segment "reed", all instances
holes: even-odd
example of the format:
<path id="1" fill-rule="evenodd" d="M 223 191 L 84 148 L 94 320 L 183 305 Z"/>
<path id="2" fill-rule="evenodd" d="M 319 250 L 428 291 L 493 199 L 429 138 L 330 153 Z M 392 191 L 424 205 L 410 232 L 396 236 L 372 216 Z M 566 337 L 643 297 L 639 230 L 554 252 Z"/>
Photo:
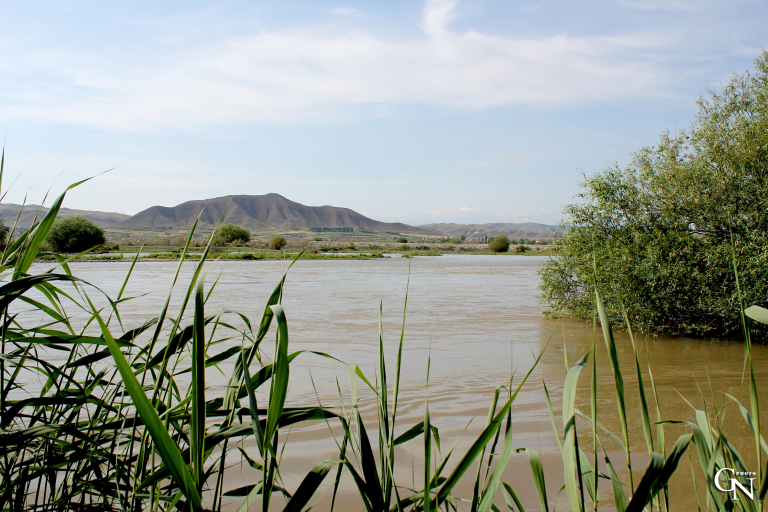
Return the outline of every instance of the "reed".
<path id="1" fill-rule="evenodd" d="M 292 362 L 303 353 L 290 351 L 288 322 L 281 303 L 286 275 L 279 280 L 257 322 L 233 310 L 210 311 L 208 301 L 217 283 L 208 284 L 205 268 L 212 238 L 194 264 L 193 277 L 184 285 L 178 279 L 197 226 L 193 227 L 181 252 L 171 288 L 157 316 L 138 326 L 124 326 L 120 314 L 121 305 L 132 298 L 123 296 L 138 256 L 133 261 L 116 298 L 109 298 L 94 285 L 72 274 L 68 263 L 86 253 L 65 259 L 57 255 L 47 271 L 29 273 L 65 196 L 65 191 L 42 219 L 3 250 L 0 262 L 0 338 L 0 510 L 222 510 L 225 495 L 243 498 L 238 510 L 279 508 L 290 511 L 307 510 L 328 475 L 334 475 L 332 506 L 343 474 L 353 479 L 366 511 L 432 511 L 465 509 L 476 512 L 525 510 L 505 472 L 513 452 L 527 452 L 541 511 L 552 511 L 542 459 L 535 450 L 514 448 L 512 406 L 541 359 L 543 351 L 524 375 L 496 388 L 483 428 L 464 453 L 441 452 L 439 428 L 431 422 L 427 369 L 423 421 L 401 428 L 398 413 L 407 302 L 406 296 L 394 370 L 385 365 L 384 333 L 379 334 L 379 366 L 372 380 L 358 366 L 348 366 L 349 403 L 342 396 L 340 383 L 338 407 L 285 407 Z M 692 442 L 705 476 L 707 510 L 762 512 L 767 487 L 763 453 L 768 447 L 760 434 L 760 415 L 750 337 L 752 322 L 768 323 L 768 310 L 755 306 L 741 309 L 750 400 L 748 407 L 729 396 L 755 437 L 758 493 L 753 501 L 743 494 L 738 501 L 717 489 L 714 474 L 724 466 L 747 472 L 745 461 L 720 427 L 722 411 L 695 410 L 696 422 L 662 421 L 651 368 L 649 397 L 635 341 L 627 320 L 639 387 L 631 390 L 625 386 L 612 330 L 598 290 L 594 299 L 614 378 L 613 393 L 622 432 L 609 432 L 600 422 L 595 375 L 597 344 L 567 370 L 561 401 L 561 431 L 547 388 L 543 386 L 553 431 L 561 456 L 568 507 L 576 512 L 607 507 L 620 511 L 668 510 L 669 481 Z M 324 421 L 341 429 L 337 455 L 312 465 L 296 490 L 285 488 L 279 471 L 287 429 L 311 421 Z M 648 468 L 634 474 L 626 405 L 628 393 L 639 393 Z M 406 487 L 409 476 L 395 474 L 397 445 L 421 441 L 425 464 L 420 486 Z M 243 460 L 259 474 L 248 486 L 225 491 L 224 474 L 229 464 Z M 581 371 L 592 361 L 591 412 L 583 414 L 575 404 Z M 227 388 L 220 396 L 206 388 L 206 373 L 233 364 Z M 362 392 L 372 392 L 377 403 L 375 420 L 364 420 L 357 404 Z M 664 425 L 682 423 L 690 430 L 665 450 Z M 616 468 L 604 447 L 614 442 L 624 454 L 627 473 Z M 186 293 L 178 311 L 170 312 L 170 296 L 178 286 Z M 456 495 L 456 486 L 463 481 L 471 482 L 472 496 Z M 42 377 L 40 389 L 32 389 L 23 382 L 30 374 Z M 237 444 L 247 438 L 255 440 L 256 452 L 248 453 Z M 19 313 L 20 302 L 31 307 L 37 316 Z M 270 351 L 264 341 L 271 331 L 276 342 Z M 656 421 L 652 423 L 649 404 L 656 403 Z M 223 343 L 235 339 L 237 345 L 222 350 Z M 85 319 L 76 326 L 73 310 Z M 598 454 L 603 458 L 605 472 L 598 468 Z M 62 363 L 49 362 L 54 352 Z M 312 357 L 333 357 L 322 352 Z M 748 490 L 746 476 L 739 479 Z"/>

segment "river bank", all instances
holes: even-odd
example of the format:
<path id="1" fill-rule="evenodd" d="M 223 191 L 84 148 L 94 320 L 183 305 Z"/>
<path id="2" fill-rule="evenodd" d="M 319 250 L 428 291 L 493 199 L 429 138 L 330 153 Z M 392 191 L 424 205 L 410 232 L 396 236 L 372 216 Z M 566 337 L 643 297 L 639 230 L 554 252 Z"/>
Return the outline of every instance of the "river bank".
<path id="1" fill-rule="evenodd" d="M 470 256 L 486 255 L 491 256 L 554 256 L 554 251 L 544 250 L 496 252 L 487 250 L 472 250 L 468 248 L 448 249 L 427 248 L 374 250 L 362 248 L 354 249 L 347 247 L 330 250 L 303 249 L 285 250 L 250 250 L 246 248 L 219 249 L 209 252 L 208 259 L 219 261 L 240 261 L 291 260 L 297 257 L 307 260 L 335 260 L 342 259 L 363 260 L 381 258 L 407 258 L 419 256 L 463 255 Z M 79 262 L 96 261 L 121 261 L 132 260 L 139 254 L 138 261 L 180 261 L 181 251 L 175 247 L 143 247 L 138 254 L 134 248 L 126 248 L 99 254 L 89 254 L 70 260 Z M 199 260 L 202 256 L 203 252 L 188 252 L 184 259 Z M 37 257 L 35 261 L 55 261 L 53 254 L 42 254 Z M 75 254 L 60 254 L 65 259 L 75 257 Z"/>

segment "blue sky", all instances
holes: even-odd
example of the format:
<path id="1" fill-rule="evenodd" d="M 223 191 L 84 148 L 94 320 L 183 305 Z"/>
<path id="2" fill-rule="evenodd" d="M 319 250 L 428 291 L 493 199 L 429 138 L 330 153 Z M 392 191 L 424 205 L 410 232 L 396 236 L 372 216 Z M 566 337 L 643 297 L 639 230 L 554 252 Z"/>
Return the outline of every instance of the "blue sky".
<path id="1" fill-rule="evenodd" d="M 224 195 L 278 193 L 303 204 L 345 206 L 379 220 L 419 224 L 433 222 L 558 222 L 562 205 L 572 202 L 582 172 L 589 174 L 616 163 L 624 166 L 638 148 L 655 144 L 661 132 L 688 126 L 696 115 L 696 101 L 708 88 L 716 90 L 733 73 L 745 73 L 765 45 L 768 3 L 753 1 L 625 0 L 585 2 L 455 0 L 314 2 L 286 0 L 278 2 L 13 2 L 0 0 L 3 28 L 0 38 L 0 128 L 7 132 L 4 190 L 16 179 L 5 202 L 39 202 L 49 188 L 56 194 L 70 183 L 110 168 L 118 168 L 71 191 L 65 207 L 134 213 L 149 207 Z"/>

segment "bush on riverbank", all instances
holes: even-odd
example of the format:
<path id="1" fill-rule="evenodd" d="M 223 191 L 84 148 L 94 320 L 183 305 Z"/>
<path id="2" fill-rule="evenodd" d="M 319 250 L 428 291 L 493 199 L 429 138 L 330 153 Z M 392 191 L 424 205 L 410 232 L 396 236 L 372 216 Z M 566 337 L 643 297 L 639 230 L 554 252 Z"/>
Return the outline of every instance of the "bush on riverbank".
<path id="1" fill-rule="evenodd" d="M 222 238 L 225 244 L 231 244 L 235 243 L 243 245 L 250 241 L 250 232 L 243 227 L 232 224 L 224 224 L 216 230 L 216 235 Z"/>
<path id="2" fill-rule="evenodd" d="M 676 134 L 664 133 L 657 147 L 642 148 L 626 168 L 612 167 L 584 179 L 578 202 L 564 208 L 568 216 L 562 242 L 555 246 L 557 257 L 550 260 L 541 271 L 541 297 L 553 315 L 592 318 L 594 311 L 593 257 L 598 270 L 597 283 L 605 295 L 610 317 L 622 318 L 624 307 L 631 322 L 642 331 L 675 333 L 737 335 L 741 330 L 733 259 L 734 253 L 745 302 L 765 304 L 768 290 L 765 273 L 768 268 L 768 110 L 768 52 L 762 52 L 753 74 L 732 77 L 719 94 L 713 92 L 699 101 L 699 111 L 693 126 Z"/>
<path id="3" fill-rule="evenodd" d="M 47 245 L 55 252 L 74 253 L 80 253 L 98 245 L 105 244 L 104 230 L 85 217 L 81 216 L 72 216 L 55 220 L 52 225 L 46 241 Z"/>
<path id="4" fill-rule="evenodd" d="M 287 240 L 282 236 L 277 235 L 271 238 L 269 243 L 270 249 L 276 250 L 280 250 L 287 245 Z"/>
<path id="5" fill-rule="evenodd" d="M 489 250 L 495 252 L 506 252 L 509 250 L 510 242 L 508 238 L 505 234 L 500 234 L 495 237 L 489 242 L 488 247 Z"/>

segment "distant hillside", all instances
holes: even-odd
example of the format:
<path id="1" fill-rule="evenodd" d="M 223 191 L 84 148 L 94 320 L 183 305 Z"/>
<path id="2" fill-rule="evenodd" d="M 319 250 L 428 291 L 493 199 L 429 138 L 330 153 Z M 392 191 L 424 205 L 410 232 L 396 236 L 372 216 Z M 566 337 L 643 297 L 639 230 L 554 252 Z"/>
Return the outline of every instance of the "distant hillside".
<path id="1" fill-rule="evenodd" d="M 453 237 L 464 236 L 468 238 L 476 238 L 482 235 L 493 236 L 501 234 L 506 234 L 509 238 L 516 239 L 522 238 L 531 239 L 550 239 L 554 237 L 557 232 L 563 231 L 558 226 L 533 223 L 503 223 L 469 224 L 437 223 L 418 226 L 420 228 L 435 231 L 445 236 L 449 236 Z"/>
<path id="2" fill-rule="evenodd" d="M 97 225 L 104 228 L 109 228 L 120 222 L 130 218 L 130 215 L 112 212 L 103 212 L 79 210 L 65 208 L 61 208 L 57 217 L 58 218 L 80 215 L 86 217 Z M 15 204 L 5 203 L 0 205 L 0 217 L 8 227 L 12 227 L 22 206 Z M 22 214 L 18 221 L 17 228 L 30 228 L 41 207 L 38 205 L 29 204 L 24 206 Z M 49 210 L 49 208 L 43 206 L 37 221 L 42 220 Z"/>
<path id="3" fill-rule="evenodd" d="M 160 231 L 191 228 L 201 211 L 205 207 L 198 226 L 204 229 L 213 228 L 225 210 L 224 223 L 232 223 L 254 231 L 275 230 L 308 230 L 312 228 L 335 227 L 362 228 L 380 232 L 407 233 L 431 233 L 427 230 L 415 228 L 401 223 L 383 223 L 364 216 L 350 209 L 330 206 L 306 206 L 274 193 L 263 195 L 234 195 L 205 200 L 189 201 L 173 207 L 155 206 L 145 210 L 128 219 L 114 225 L 115 229 Z"/>

